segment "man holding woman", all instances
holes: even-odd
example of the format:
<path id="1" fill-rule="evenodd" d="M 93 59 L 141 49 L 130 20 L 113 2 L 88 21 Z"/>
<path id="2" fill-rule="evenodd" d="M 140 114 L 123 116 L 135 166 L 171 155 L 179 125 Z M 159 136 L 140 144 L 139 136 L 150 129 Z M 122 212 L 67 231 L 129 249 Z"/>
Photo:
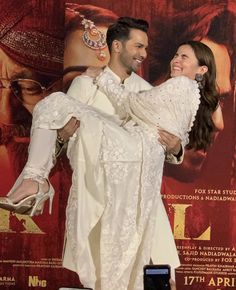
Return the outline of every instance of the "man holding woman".
<path id="1" fill-rule="evenodd" d="M 53 148 L 56 137 L 55 129 L 62 127 L 72 116 L 81 119 L 80 138 L 75 134 L 70 141 L 68 152 L 73 170 L 73 181 L 67 211 L 67 239 L 64 258 L 64 266 L 78 273 L 83 284 L 98 289 L 142 289 L 142 266 L 148 263 L 150 258 L 156 263 L 169 263 L 174 268 L 179 265 L 178 257 L 169 223 L 159 193 L 164 159 L 163 142 L 158 143 L 157 125 L 166 128 L 164 120 L 169 124 L 168 128 L 186 143 L 189 129 L 194 123 L 193 130 L 197 135 L 190 135 L 191 146 L 205 148 L 210 142 L 210 134 L 214 127 L 211 117 L 218 101 L 215 86 L 215 68 L 214 59 L 209 49 L 194 42 L 182 45 L 175 56 L 186 58 L 186 68 L 175 73 L 194 79 L 197 73 L 205 76 L 206 88 L 202 88 L 199 95 L 195 82 L 185 78 L 175 79 L 162 87 L 164 95 L 159 87 L 141 95 L 133 95 L 133 102 L 125 91 L 120 94 L 125 96 L 116 111 L 123 120 L 100 112 L 99 99 L 89 97 L 91 92 L 98 93 L 92 79 L 84 77 L 78 79 L 80 86 L 73 98 L 69 89 L 68 96 L 60 94 L 45 99 L 35 110 L 32 138 L 37 145 L 34 133 L 38 132 L 38 137 L 44 132 L 44 142 L 48 142 L 48 148 Z M 138 76 L 130 73 L 138 68 L 146 56 L 147 36 L 145 31 L 135 28 L 130 28 L 124 19 L 120 19 L 120 23 L 128 30 L 128 37 L 118 38 L 115 34 L 110 42 L 111 52 L 111 61 L 106 71 L 108 78 L 99 84 L 111 102 L 107 101 L 107 106 L 110 110 L 120 102 L 114 102 L 115 96 L 107 84 L 111 78 L 117 92 L 123 89 L 118 83 L 134 78 L 139 83 Z M 32 145 L 30 149 L 30 159 L 23 173 L 24 180 L 21 186 L 21 198 L 19 188 L 13 192 L 5 203 L 13 209 L 17 207 L 17 202 L 26 196 L 32 194 L 32 187 L 29 191 L 29 182 L 36 184 L 36 193 L 38 181 L 47 186 L 46 178 L 51 166 L 51 162 L 42 165 Z M 172 104 L 166 116 L 159 110 L 160 120 L 156 122 L 158 118 L 153 111 L 154 119 L 146 113 L 145 98 L 151 110 L 151 93 L 155 97 L 159 95 L 165 111 L 167 103 L 176 95 L 179 99 L 177 103 L 181 104 L 181 94 L 183 94 L 183 102 L 191 108 L 191 113 L 186 107 L 182 107 L 188 114 L 187 121 L 182 119 L 183 115 L 179 111 L 174 117 L 170 113 L 176 108 Z M 40 194 L 31 195 L 34 211 L 50 194 L 40 192 Z M 204 126 L 203 120 L 208 119 L 211 124 L 205 140 L 199 133 L 199 127 Z M 79 104 L 80 108 L 75 107 L 79 94 L 98 110 Z M 206 108 L 206 103 L 210 103 L 205 114 L 197 115 L 197 123 L 193 121 L 201 94 L 200 112 Z M 90 92 L 88 97 L 82 89 L 84 84 L 89 82 L 85 89 Z M 52 150 L 50 149 L 45 159 L 52 160 Z M 143 118 L 140 110 L 136 111 L 140 104 L 144 109 Z M 40 173 L 49 165 L 44 175 Z M 152 130 L 146 130 L 151 123 Z M 186 97 L 195 97 L 189 101 Z M 51 104 L 50 110 L 44 110 Z M 93 128 L 95 119 L 97 128 Z M 32 176 L 32 167 L 36 176 Z M 144 90 L 141 86 L 136 90 Z M 49 131 L 49 138 L 45 131 Z M 4 200 L 0 205 L 4 207 Z M 172 77 L 176 76 L 173 70 Z M 186 87 L 192 89 L 186 91 Z M 60 112 L 62 118 L 58 118 Z M 143 20 L 138 23 L 144 24 Z M 66 112 L 61 111 L 64 107 Z"/>

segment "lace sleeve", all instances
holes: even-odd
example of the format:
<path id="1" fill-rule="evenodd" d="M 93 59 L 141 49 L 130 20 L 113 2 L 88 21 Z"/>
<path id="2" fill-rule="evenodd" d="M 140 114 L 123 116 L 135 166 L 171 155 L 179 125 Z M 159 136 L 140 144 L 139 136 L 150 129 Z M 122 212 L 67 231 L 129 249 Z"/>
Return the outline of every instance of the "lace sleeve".
<path id="1" fill-rule="evenodd" d="M 97 77 L 96 82 L 99 87 L 99 89 L 105 93 L 115 108 L 120 118 L 124 118 L 126 117 L 129 110 L 127 104 L 126 104 L 129 99 L 129 96 L 130 92 L 126 90 L 125 89 L 124 85 L 120 84 L 119 83 L 117 79 L 110 73 L 106 71 L 104 71 Z"/>
<path id="2" fill-rule="evenodd" d="M 103 90 L 116 109 L 121 118 L 128 114 L 139 124 L 150 127 L 160 127 L 180 138 L 184 143 L 188 142 L 188 133 L 192 126 L 200 102 L 199 98 L 200 98 L 199 90 L 196 82 L 184 76 L 172 78 L 160 85 L 149 90 L 137 93 L 127 91 L 124 86 L 119 84 L 113 75 L 108 72 L 104 72 L 97 78 L 97 82 L 99 89 Z"/>
<path id="3" fill-rule="evenodd" d="M 122 119 L 130 115 L 134 121 L 144 126 L 148 126 L 152 125 L 157 126 L 157 120 L 150 120 L 149 115 L 150 117 L 150 103 L 146 100 L 151 100 L 153 89 L 136 93 L 137 92 L 131 92 L 126 89 L 124 85 L 119 83 L 118 81 L 110 72 L 104 71 L 97 77 L 96 82 L 99 87 L 99 89 L 105 93 L 115 108 L 120 118 Z"/>

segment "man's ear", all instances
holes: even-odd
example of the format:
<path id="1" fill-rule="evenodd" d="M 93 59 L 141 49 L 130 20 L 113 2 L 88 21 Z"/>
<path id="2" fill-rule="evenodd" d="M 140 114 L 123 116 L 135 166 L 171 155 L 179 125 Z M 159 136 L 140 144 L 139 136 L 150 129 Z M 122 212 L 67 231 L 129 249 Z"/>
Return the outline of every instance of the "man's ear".
<path id="1" fill-rule="evenodd" d="M 116 40 L 114 40 L 112 44 L 113 51 L 117 53 L 120 53 L 122 47 L 122 43 L 120 41 Z"/>

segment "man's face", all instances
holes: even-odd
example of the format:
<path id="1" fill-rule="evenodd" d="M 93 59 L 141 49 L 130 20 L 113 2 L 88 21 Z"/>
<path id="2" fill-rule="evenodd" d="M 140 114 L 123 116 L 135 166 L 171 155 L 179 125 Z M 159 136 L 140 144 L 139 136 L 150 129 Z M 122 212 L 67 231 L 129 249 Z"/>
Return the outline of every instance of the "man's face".
<path id="1" fill-rule="evenodd" d="M 129 39 L 126 41 L 122 43 L 122 48 L 120 54 L 120 62 L 121 64 L 125 69 L 127 73 L 131 73 L 132 71 L 136 72 L 141 66 L 143 61 L 145 60 L 147 56 L 147 52 L 146 50 L 148 46 L 148 37 L 146 33 L 140 30 L 136 29 L 132 29 L 130 32 Z"/>

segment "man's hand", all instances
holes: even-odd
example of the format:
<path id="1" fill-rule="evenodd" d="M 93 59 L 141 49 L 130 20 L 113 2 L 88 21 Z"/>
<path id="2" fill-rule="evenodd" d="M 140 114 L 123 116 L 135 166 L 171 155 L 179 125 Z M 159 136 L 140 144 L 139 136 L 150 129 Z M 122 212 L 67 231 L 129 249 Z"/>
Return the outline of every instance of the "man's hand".
<path id="1" fill-rule="evenodd" d="M 181 141 L 179 138 L 172 134 L 164 130 L 160 129 L 159 128 L 158 132 L 160 136 L 159 141 L 162 145 L 166 147 L 166 149 L 167 153 L 176 155 L 180 152 L 182 147 L 181 146 Z"/>
<path id="2" fill-rule="evenodd" d="M 72 137 L 75 132 L 79 127 L 80 125 L 80 121 L 73 117 L 72 117 L 66 125 L 62 128 L 57 130 L 57 133 L 60 139 L 64 140 L 64 142 L 66 142 L 68 141 L 70 137 Z"/>
<path id="3" fill-rule="evenodd" d="M 89 67 L 88 66 L 87 70 L 82 74 L 88 76 L 92 78 L 96 78 L 103 70 L 103 68 L 99 67 L 91 67 L 93 66 Z"/>

